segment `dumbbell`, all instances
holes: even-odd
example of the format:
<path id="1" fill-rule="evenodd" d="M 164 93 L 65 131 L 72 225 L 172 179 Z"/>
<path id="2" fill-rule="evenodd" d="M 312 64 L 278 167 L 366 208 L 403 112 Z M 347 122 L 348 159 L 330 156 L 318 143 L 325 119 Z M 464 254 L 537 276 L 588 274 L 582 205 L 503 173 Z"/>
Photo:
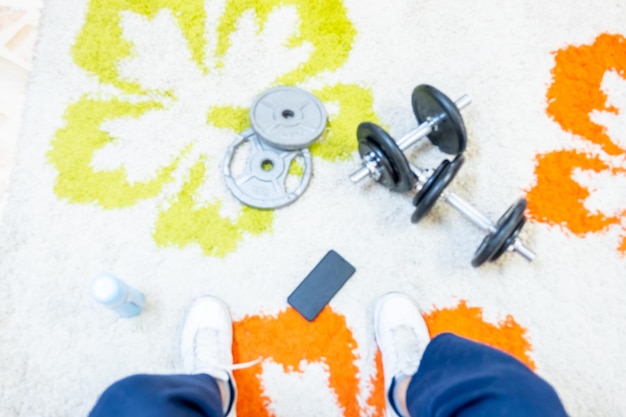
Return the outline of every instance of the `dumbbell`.
<path id="1" fill-rule="evenodd" d="M 406 150 L 426 137 L 443 152 L 454 155 L 458 155 L 464 151 L 467 143 L 467 137 L 464 123 L 460 111 L 471 103 L 471 99 L 466 95 L 454 102 L 436 88 L 422 83 L 414 89 L 412 95 L 412 106 L 414 114 L 418 122 L 418 126 L 396 142 L 382 127 L 370 122 L 363 122 L 357 127 L 358 148 L 362 161 L 362 167 L 350 175 L 351 182 L 356 183 L 369 176 L 396 192 L 405 192 L 411 190 L 415 181 L 414 175 L 404 154 Z"/>
<path id="2" fill-rule="evenodd" d="M 472 266 L 477 267 L 488 261 L 493 262 L 507 251 L 515 251 L 529 261 L 533 261 L 536 255 L 528 248 L 524 244 L 518 236 L 525 223 L 524 212 L 528 202 L 522 198 L 518 199 L 500 218 L 495 225 L 485 216 L 459 197 L 448 191 L 446 189 L 458 171 L 464 160 L 463 155 L 459 155 L 452 161 L 445 160 L 432 172 L 411 165 L 411 169 L 417 179 L 416 186 L 418 190 L 412 202 L 416 208 L 411 218 L 412 223 L 418 223 L 430 210 L 440 197 L 465 216 L 476 225 L 488 233 L 472 258 Z"/>

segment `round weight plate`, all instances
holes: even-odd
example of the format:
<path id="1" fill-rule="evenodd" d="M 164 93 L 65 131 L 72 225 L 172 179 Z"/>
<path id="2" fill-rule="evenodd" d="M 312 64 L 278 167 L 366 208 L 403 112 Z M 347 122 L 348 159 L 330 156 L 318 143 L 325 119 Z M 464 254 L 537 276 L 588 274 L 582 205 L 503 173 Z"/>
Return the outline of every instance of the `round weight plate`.
<path id="1" fill-rule="evenodd" d="M 240 135 L 239 139 L 232 143 L 227 150 L 224 162 L 223 172 L 227 186 L 234 196 L 243 203 L 252 207 L 264 209 L 280 208 L 294 202 L 305 190 L 311 178 L 312 164 L 312 159 L 308 148 L 297 151 L 286 151 L 273 148 L 259 140 L 254 130 L 248 129 Z M 303 161 L 303 173 L 299 182 L 293 190 L 287 190 L 287 180 L 291 163 L 297 157 L 301 157 Z M 234 176 L 231 167 L 236 157 L 237 149 L 246 142 L 250 144 L 252 149 L 247 158 L 243 172 Z"/>
<path id="2" fill-rule="evenodd" d="M 405 192 L 411 189 L 415 180 L 415 177 L 405 156 L 391 136 L 386 131 L 376 124 L 369 122 L 362 122 L 357 129 L 357 136 L 359 144 L 359 152 L 362 158 L 370 152 L 373 152 L 376 156 L 381 168 L 381 177 L 378 181 L 393 191 L 398 192 Z"/>
<path id="3" fill-rule="evenodd" d="M 477 267 L 488 261 L 492 262 L 499 258 L 508 248 L 514 242 L 525 223 L 524 212 L 528 202 L 523 198 L 518 200 L 501 216 L 496 225 L 496 231 L 486 236 L 475 253 L 472 262 L 472 266 Z"/>
<path id="4" fill-rule="evenodd" d="M 491 256 L 489 260 L 492 262 L 496 261 L 499 257 L 505 253 L 511 245 L 513 245 L 518 236 L 526 221 L 525 217 L 522 216 L 518 223 L 514 229 L 513 233 L 509 236 L 499 250 Z"/>
<path id="5" fill-rule="evenodd" d="M 296 150 L 306 148 L 321 136 L 326 126 L 327 118 L 326 112 L 321 102 L 311 93 L 295 87 L 282 86 L 267 90 L 256 98 L 250 110 L 250 118 L 252 127 L 256 132 L 261 140 L 276 148 L 286 150 Z"/>
<path id="6" fill-rule="evenodd" d="M 380 176 L 377 181 L 386 187 L 390 188 L 394 188 L 397 181 L 397 176 L 388 159 L 382 151 L 381 148 L 368 138 L 364 138 L 363 140 L 359 141 L 358 148 L 361 155 L 373 155 L 373 160 L 377 166 L 377 169 Z"/>
<path id="7" fill-rule="evenodd" d="M 461 153 L 465 150 L 467 142 L 467 137 L 464 123 L 461 114 L 453 101 L 437 89 L 429 85 L 422 84 L 416 87 L 412 94 L 412 104 L 414 113 L 419 125 L 420 124 L 436 119 L 439 121 L 433 126 L 433 130 L 428 136 L 429 140 L 443 152 L 449 154 L 456 155 Z"/>
<path id="8" fill-rule="evenodd" d="M 411 217 L 412 223 L 418 223 L 425 215 L 429 213 L 441 194 L 454 178 L 457 174 L 464 162 L 464 155 L 457 155 L 453 161 L 444 160 L 437 168 L 424 184 L 422 188 L 417 193 L 412 202 L 416 208 Z"/>

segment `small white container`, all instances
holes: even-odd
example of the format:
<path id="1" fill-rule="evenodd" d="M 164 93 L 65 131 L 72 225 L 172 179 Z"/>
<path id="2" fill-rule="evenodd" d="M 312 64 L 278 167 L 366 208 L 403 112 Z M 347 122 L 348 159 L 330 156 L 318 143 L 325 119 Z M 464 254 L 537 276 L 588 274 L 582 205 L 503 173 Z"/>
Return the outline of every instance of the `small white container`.
<path id="1" fill-rule="evenodd" d="M 116 277 L 108 273 L 104 273 L 94 278 L 90 287 L 90 292 L 93 299 L 97 302 L 115 311 L 122 317 L 131 317 L 139 315 L 143 308 L 145 300 L 144 295 L 137 290 L 129 286 Z"/>

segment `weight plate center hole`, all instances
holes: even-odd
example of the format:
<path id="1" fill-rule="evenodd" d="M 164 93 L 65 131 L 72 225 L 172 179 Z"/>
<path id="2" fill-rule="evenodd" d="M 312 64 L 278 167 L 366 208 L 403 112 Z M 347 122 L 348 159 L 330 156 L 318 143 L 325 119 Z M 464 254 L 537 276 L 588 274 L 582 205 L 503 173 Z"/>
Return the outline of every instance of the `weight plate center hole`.
<path id="1" fill-rule="evenodd" d="M 262 170 L 268 172 L 268 171 L 272 171 L 274 168 L 274 163 L 273 161 L 268 159 L 264 159 L 261 164 L 261 166 Z"/>
<path id="2" fill-rule="evenodd" d="M 304 113 L 296 106 L 286 105 L 283 107 L 276 107 L 274 114 L 274 123 L 276 123 L 275 128 L 279 127 L 275 133 L 279 136 L 283 136 L 286 134 L 285 131 L 281 131 L 281 127 L 283 130 L 287 127 L 289 134 L 293 134 L 292 129 L 299 126 L 303 121 Z"/>

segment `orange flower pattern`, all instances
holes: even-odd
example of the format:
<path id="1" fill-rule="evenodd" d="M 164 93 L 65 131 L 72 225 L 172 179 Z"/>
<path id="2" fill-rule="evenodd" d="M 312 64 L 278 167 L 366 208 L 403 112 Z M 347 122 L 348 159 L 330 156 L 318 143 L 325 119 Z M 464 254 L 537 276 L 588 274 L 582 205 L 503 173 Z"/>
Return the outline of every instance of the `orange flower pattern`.
<path id="1" fill-rule="evenodd" d="M 248 316 L 234 323 L 233 357 L 237 364 L 261 358 L 265 361 L 246 369 L 235 371 L 234 375 L 239 389 L 239 399 L 237 403 L 237 413 L 241 416 L 269 417 L 275 415 L 270 411 L 272 399 L 266 392 L 262 382 L 263 364 L 268 360 L 281 366 L 284 373 L 303 373 L 303 363 L 321 363 L 328 372 L 328 384 L 345 416 L 384 416 L 385 407 L 385 395 L 382 362 L 380 352 L 376 351 L 373 359 L 375 370 L 365 393 L 359 384 L 359 369 L 355 363 L 359 358 L 356 352 L 358 344 L 344 317 L 327 306 L 311 324 L 290 307 L 274 316 L 262 315 Z M 531 345 L 526 339 L 526 331 L 510 315 L 495 325 L 485 322 L 480 307 L 469 307 L 465 301 L 452 308 L 434 309 L 424 315 L 432 337 L 443 332 L 452 332 L 465 337 L 482 342 L 510 353 L 534 370 L 535 365 L 529 356 Z M 363 404 L 359 402 L 359 398 L 365 399 Z"/>
<path id="2" fill-rule="evenodd" d="M 555 65 L 552 71 L 553 79 L 547 93 L 547 114 L 566 131 L 576 136 L 573 142 L 574 149 L 562 149 L 537 156 L 535 169 L 536 183 L 527 193 L 529 217 L 537 221 L 563 227 L 578 236 L 594 233 L 606 232 L 610 227 L 621 227 L 621 239 L 616 248 L 622 255 L 626 255 L 626 207 L 617 211 L 604 208 L 599 210 L 591 209 L 585 205 L 593 190 L 575 180 L 574 176 L 577 171 L 586 171 L 596 176 L 606 174 L 623 180 L 626 176 L 626 141 L 619 142 L 617 137 L 612 137 L 606 126 L 601 125 L 591 116 L 595 113 L 604 112 L 614 116 L 624 117 L 619 108 L 612 104 L 603 86 L 606 75 L 612 73 L 626 80 L 626 38 L 622 35 L 600 34 L 592 45 L 570 46 L 555 52 Z"/>

